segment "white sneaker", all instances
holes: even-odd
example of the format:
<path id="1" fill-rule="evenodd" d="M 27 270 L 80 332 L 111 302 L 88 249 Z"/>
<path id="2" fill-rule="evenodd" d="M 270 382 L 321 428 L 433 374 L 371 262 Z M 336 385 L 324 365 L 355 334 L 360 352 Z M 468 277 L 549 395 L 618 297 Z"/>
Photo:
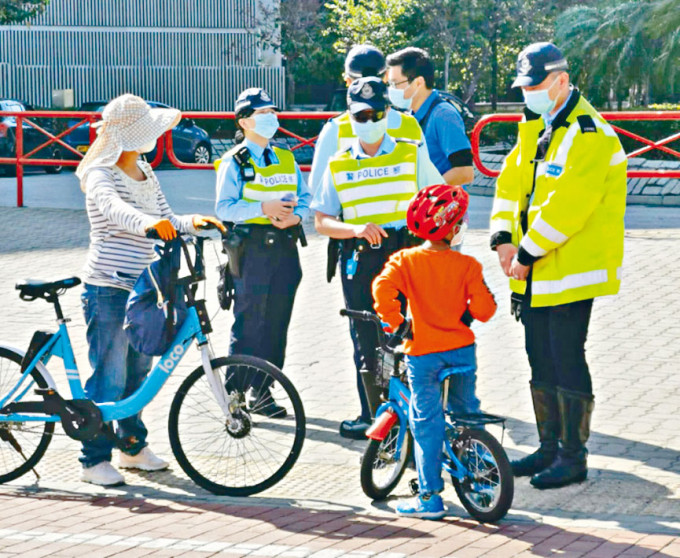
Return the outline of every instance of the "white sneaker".
<path id="1" fill-rule="evenodd" d="M 169 463 L 156 456 L 148 447 L 144 447 L 138 454 L 134 455 L 135 456 L 120 452 L 119 467 L 130 469 L 138 469 L 146 471 L 158 471 L 166 469 L 169 467 Z"/>
<path id="2" fill-rule="evenodd" d="M 117 469 L 109 462 L 105 461 L 88 468 L 83 468 L 81 476 L 81 481 L 102 486 L 116 486 L 125 484 L 125 479 Z"/>

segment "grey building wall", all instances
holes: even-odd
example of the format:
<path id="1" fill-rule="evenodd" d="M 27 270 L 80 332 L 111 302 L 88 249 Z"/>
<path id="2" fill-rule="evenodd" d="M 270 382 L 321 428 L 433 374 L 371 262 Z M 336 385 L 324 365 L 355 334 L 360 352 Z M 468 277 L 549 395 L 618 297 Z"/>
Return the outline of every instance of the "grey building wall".
<path id="1" fill-rule="evenodd" d="M 39 106 L 51 106 L 52 89 L 73 89 L 76 104 L 90 100 L 106 100 L 125 92 L 131 92 L 148 99 L 166 103 L 184 110 L 231 110 L 235 98 L 242 89 L 252 86 L 265 87 L 280 105 L 285 107 L 285 72 L 279 57 L 263 51 L 258 45 L 256 27 L 269 12 L 262 7 L 271 4 L 270 0 L 208 0 L 52 0 L 45 13 L 34 19 L 29 26 L 0 26 L 0 96 L 17 98 Z"/>

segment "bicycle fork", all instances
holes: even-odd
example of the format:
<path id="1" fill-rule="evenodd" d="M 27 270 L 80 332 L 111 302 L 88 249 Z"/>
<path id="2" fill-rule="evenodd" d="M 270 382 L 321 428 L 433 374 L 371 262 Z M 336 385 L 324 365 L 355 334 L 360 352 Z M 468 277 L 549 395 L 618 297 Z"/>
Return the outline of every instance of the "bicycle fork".
<path id="1" fill-rule="evenodd" d="M 217 403 L 223 412 L 228 422 L 231 427 L 237 427 L 240 423 L 235 419 L 234 414 L 238 405 L 238 401 L 234 402 L 228 393 L 225 386 L 221 380 L 217 371 L 213 369 L 211 362 L 215 357 L 207 343 L 200 347 L 202 364 L 204 370 L 205 376 Z"/>

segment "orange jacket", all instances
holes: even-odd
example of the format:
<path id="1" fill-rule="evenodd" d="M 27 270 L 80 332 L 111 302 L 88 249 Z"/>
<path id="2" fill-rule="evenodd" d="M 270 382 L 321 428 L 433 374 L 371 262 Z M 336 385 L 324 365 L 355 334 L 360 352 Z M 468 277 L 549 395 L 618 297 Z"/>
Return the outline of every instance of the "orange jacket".
<path id="1" fill-rule="evenodd" d="M 467 307 L 475 319 L 486 322 L 494 315 L 497 307 L 493 296 L 483 279 L 482 266 L 476 259 L 452 250 L 438 251 L 419 246 L 399 251 L 391 256 L 380 275 L 373 282 L 372 289 L 375 310 L 381 319 L 395 329 L 403 322 L 398 295 L 402 292 L 407 299 L 412 320 L 413 339 L 405 342 L 404 352 L 414 356 L 451 350 L 473 344 L 475 337 L 471 329 L 459 321 Z"/>

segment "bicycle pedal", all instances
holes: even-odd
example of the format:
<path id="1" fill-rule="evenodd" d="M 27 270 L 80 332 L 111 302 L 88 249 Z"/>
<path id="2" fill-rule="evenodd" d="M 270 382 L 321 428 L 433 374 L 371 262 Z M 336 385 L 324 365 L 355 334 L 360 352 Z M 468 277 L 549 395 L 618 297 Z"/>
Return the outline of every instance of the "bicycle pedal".
<path id="1" fill-rule="evenodd" d="M 419 494 L 419 484 L 417 479 L 411 479 L 408 484 L 409 484 L 409 488 L 411 492 L 414 496 Z"/>

